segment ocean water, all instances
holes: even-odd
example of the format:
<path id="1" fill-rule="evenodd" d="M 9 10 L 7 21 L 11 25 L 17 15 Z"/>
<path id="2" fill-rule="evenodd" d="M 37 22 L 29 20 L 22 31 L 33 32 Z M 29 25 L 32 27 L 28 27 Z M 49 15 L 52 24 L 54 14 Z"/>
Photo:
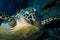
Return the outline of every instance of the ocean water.
<path id="1" fill-rule="evenodd" d="M 59 20 L 60 16 L 60 7 L 59 3 L 60 5 L 60 0 L 0 0 L 0 12 L 1 12 L 2 12 L 2 14 L 3 15 L 11 17 L 15 20 L 17 24 L 15 24 L 17 25 L 12 28 L 11 29 L 10 21 L 9 23 L 7 19 L 6 21 L 4 20 L 0 20 L 0 27 L 1 25 L 0 29 L 0 33 L 1 37 L 0 35 L 0 40 L 60 40 L 60 18 Z M 56 17 L 58 19 L 54 20 L 51 22 L 46 23 L 46 25 L 41 25 L 41 22 L 49 18 L 55 19 L 54 18 Z M 27 11 L 29 11 L 29 14 L 27 15 L 24 13 Z M 36 12 L 33 11 L 33 9 L 36 9 Z M 26 16 L 27 17 L 24 16 L 25 14 Z M 1 13 L 0 13 L 0 14 L 1 16 Z"/>

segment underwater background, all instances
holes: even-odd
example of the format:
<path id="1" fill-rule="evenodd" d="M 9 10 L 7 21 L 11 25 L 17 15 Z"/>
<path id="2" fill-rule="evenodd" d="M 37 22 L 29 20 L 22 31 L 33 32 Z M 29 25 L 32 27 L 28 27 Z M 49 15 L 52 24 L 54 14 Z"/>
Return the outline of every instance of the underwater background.
<path id="1" fill-rule="evenodd" d="M 0 12 L 4 13 L 2 14 L 5 15 L 6 15 L 10 17 L 18 13 L 23 9 L 23 12 L 19 13 L 21 14 L 25 13 L 24 12 L 28 10 L 33 10 L 30 8 L 35 8 L 37 12 L 36 13 L 37 20 L 37 24 L 35 24 L 36 27 L 37 25 L 39 29 L 42 29 L 43 31 L 40 35 L 40 32 L 38 32 L 38 35 L 35 35 L 37 36 L 30 39 L 28 38 L 29 39 L 25 38 L 27 39 L 21 39 L 24 40 L 60 40 L 60 20 L 56 21 L 58 22 L 55 21 L 51 23 L 47 23 L 46 25 L 41 26 L 40 23 L 44 20 L 48 18 L 52 18 L 53 16 L 53 18 L 59 16 L 60 18 L 60 0 L 0 0 Z M 19 39 L 14 39 L 16 38 L 12 39 L 13 38 L 10 39 L 6 38 L 8 37 L 4 38 L 3 37 L 1 38 L 0 36 L 0 40 L 22 40 L 18 38 Z M 0 20 L 0 26 L 1 24 L 1 23 L 5 20 Z M 6 36 L 5 34 L 4 36 Z M 1 13 L 0 14 L 1 16 Z M 35 22 L 34 21 L 34 23 L 35 23 Z M 42 28 L 40 28 L 40 27 L 41 27 Z"/>

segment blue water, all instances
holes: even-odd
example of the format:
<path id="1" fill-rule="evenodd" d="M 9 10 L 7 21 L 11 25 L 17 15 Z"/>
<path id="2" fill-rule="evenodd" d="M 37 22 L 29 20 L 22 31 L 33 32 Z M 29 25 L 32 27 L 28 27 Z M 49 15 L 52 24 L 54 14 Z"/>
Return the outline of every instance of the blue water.
<path id="1" fill-rule="evenodd" d="M 53 4 L 54 6 L 49 7 L 43 10 L 42 9 L 46 6 L 54 1 L 55 0 L 0 0 L 0 12 L 3 12 L 3 14 L 10 16 L 15 14 L 16 12 L 22 10 L 20 9 L 30 8 L 28 7 L 36 8 L 37 9 L 37 13 L 38 21 L 41 22 L 41 20 L 43 20 L 50 17 L 56 16 L 60 16 L 60 0 L 58 0 L 54 3 L 56 4 Z M 41 40 L 60 40 L 60 35 L 56 32 L 58 31 L 55 31 L 56 35 L 55 33 L 54 35 L 54 31 L 51 30 L 55 30 L 57 29 L 49 29 L 43 33 L 44 35 L 43 35 Z M 39 37 L 35 40 L 40 40 L 40 35 Z M 3 20 L 0 20 L 0 24 L 1 22 Z M 55 38 L 58 37 L 57 39 Z M 40 15 L 41 17 L 39 17 Z M 25 10 L 24 9 L 24 11 L 25 11 Z M 42 15 L 43 15 L 44 16 L 42 16 Z M 42 18 L 43 19 L 41 19 L 41 18 Z M 45 33 L 46 34 L 44 34 L 44 33 Z M 51 36 L 48 36 L 49 35 Z M 44 36 L 44 37 L 43 38 L 43 36 Z M 45 37 L 46 37 L 46 38 L 45 39 Z"/>

